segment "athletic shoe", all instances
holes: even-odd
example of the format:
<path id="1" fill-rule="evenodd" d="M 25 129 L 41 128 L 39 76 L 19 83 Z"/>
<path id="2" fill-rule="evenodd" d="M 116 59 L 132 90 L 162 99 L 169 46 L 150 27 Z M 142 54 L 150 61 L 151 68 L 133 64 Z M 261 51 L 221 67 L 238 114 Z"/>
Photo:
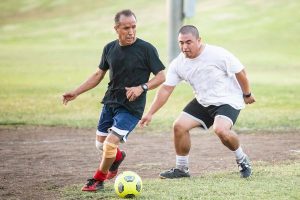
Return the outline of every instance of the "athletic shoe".
<path id="1" fill-rule="evenodd" d="M 104 183 L 103 181 L 99 181 L 93 178 L 87 180 L 88 182 L 82 187 L 82 191 L 96 192 L 97 191 L 104 189 Z"/>
<path id="2" fill-rule="evenodd" d="M 170 179 L 177 178 L 190 177 L 190 175 L 188 171 L 186 172 L 177 168 L 172 168 L 172 169 L 165 171 L 159 174 L 159 177 L 163 179 Z"/>
<path id="3" fill-rule="evenodd" d="M 120 165 L 125 158 L 126 157 L 126 153 L 123 151 L 121 151 L 122 155 L 122 158 L 118 161 L 113 162 L 113 163 L 109 170 L 107 175 L 107 179 L 111 179 L 115 177 L 117 175 L 118 171 L 118 169 Z"/>
<path id="4" fill-rule="evenodd" d="M 251 165 L 249 157 L 246 155 L 243 160 L 239 163 L 240 162 L 237 162 L 241 176 L 242 178 L 246 178 L 250 176 L 251 174 Z"/>

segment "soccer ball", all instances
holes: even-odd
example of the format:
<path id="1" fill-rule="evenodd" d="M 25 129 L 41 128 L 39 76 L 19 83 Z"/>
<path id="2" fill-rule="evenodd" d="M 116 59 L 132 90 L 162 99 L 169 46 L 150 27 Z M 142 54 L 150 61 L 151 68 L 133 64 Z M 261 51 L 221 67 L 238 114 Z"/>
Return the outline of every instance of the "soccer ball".
<path id="1" fill-rule="evenodd" d="M 142 189 L 142 181 L 140 177 L 137 173 L 130 171 L 124 171 L 124 172 L 118 175 L 115 181 L 114 185 L 115 191 L 118 196 L 122 198 L 133 198 L 139 195 Z"/>

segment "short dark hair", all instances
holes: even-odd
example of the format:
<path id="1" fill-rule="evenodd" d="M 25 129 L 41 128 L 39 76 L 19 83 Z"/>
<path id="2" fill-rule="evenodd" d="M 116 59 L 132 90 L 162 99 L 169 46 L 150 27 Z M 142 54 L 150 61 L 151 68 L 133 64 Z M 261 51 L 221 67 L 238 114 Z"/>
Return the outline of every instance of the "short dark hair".
<path id="1" fill-rule="evenodd" d="M 187 34 L 190 33 L 198 39 L 199 38 L 200 38 L 198 29 L 194 26 L 192 25 L 185 25 L 181 27 L 178 33 L 181 34 L 179 33 L 183 34 Z"/>
<path id="2" fill-rule="evenodd" d="M 116 25 L 117 24 L 118 24 L 120 20 L 120 16 L 123 15 L 127 17 L 134 16 L 135 20 L 136 18 L 136 17 L 134 13 L 129 9 L 124 9 L 126 10 L 122 10 L 120 11 L 116 14 L 114 20 Z"/>

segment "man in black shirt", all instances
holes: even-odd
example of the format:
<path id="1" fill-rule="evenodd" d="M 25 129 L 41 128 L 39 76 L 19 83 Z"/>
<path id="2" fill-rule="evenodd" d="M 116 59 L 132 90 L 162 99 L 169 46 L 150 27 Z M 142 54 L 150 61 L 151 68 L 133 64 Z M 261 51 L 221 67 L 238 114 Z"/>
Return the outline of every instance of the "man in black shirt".
<path id="1" fill-rule="evenodd" d="M 160 60 L 156 49 L 151 44 L 136 37 L 136 15 L 130 10 L 122 10 L 115 15 L 115 29 L 118 35 L 118 39 L 107 44 L 104 48 L 98 70 L 82 84 L 74 90 L 63 95 L 63 103 L 66 105 L 68 101 L 74 100 L 79 95 L 97 86 L 103 79 L 107 71 L 109 71 L 109 79 L 108 88 L 102 101 L 103 105 L 96 134 L 96 146 L 102 153 L 102 159 L 98 169 L 96 171 L 93 178 L 89 179 L 81 191 L 96 191 L 104 188 L 103 183 L 106 179 L 111 179 L 117 174 L 119 166 L 126 156 L 125 152 L 120 150 L 118 146 L 121 142 L 125 142 L 129 134 L 135 127 L 141 118 L 145 108 L 147 91 L 156 88 L 165 81 L 164 66 Z M 156 76 L 149 80 L 151 72 Z"/>

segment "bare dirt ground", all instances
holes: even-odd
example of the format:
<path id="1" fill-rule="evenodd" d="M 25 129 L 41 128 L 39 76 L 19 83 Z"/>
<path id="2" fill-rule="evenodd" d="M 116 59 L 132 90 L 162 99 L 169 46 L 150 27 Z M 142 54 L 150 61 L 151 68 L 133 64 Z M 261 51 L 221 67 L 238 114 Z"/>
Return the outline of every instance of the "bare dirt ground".
<path id="1" fill-rule="evenodd" d="M 87 178 L 92 176 L 98 165 L 99 159 L 99 154 L 96 150 L 94 145 L 95 135 L 95 129 L 76 129 L 56 127 L 0 127 L 0 199 L 59 199 L 60 197 L 58 190 L 66 186 L 76 184 L 84 184 Z M 121 171 L 126 170 L 131 170 L 136 172 L 143 178 L 153 178 L 158 177 L 159 172 L 174 166 L 175 158 L 172 137 L 171 133 L 145 133 L 145 131 L 137 131 L 130 136 L 127 143 L 121 145 L 121 149 L 126 150 L 127 156 L 120 168 Z M 260 161 L 271 163 L 275 163 L 295 160 L 300 162 L 300 133 L 296 131 L 283 132 L 258 133 L 252 134 L 245 132 L 240 132 L 239 135 L 245 151 L 251 158 L 254 164 Z M 193 131 L 192 136 L 192 149 L 190 155 L 190 170 L 192 176 L 198 176 L 209 171 L 228 170 L 232 171 L 237 170 L 233 154 L 221 144 L 219 140 L 214 134 L 197 131 Z"/>

